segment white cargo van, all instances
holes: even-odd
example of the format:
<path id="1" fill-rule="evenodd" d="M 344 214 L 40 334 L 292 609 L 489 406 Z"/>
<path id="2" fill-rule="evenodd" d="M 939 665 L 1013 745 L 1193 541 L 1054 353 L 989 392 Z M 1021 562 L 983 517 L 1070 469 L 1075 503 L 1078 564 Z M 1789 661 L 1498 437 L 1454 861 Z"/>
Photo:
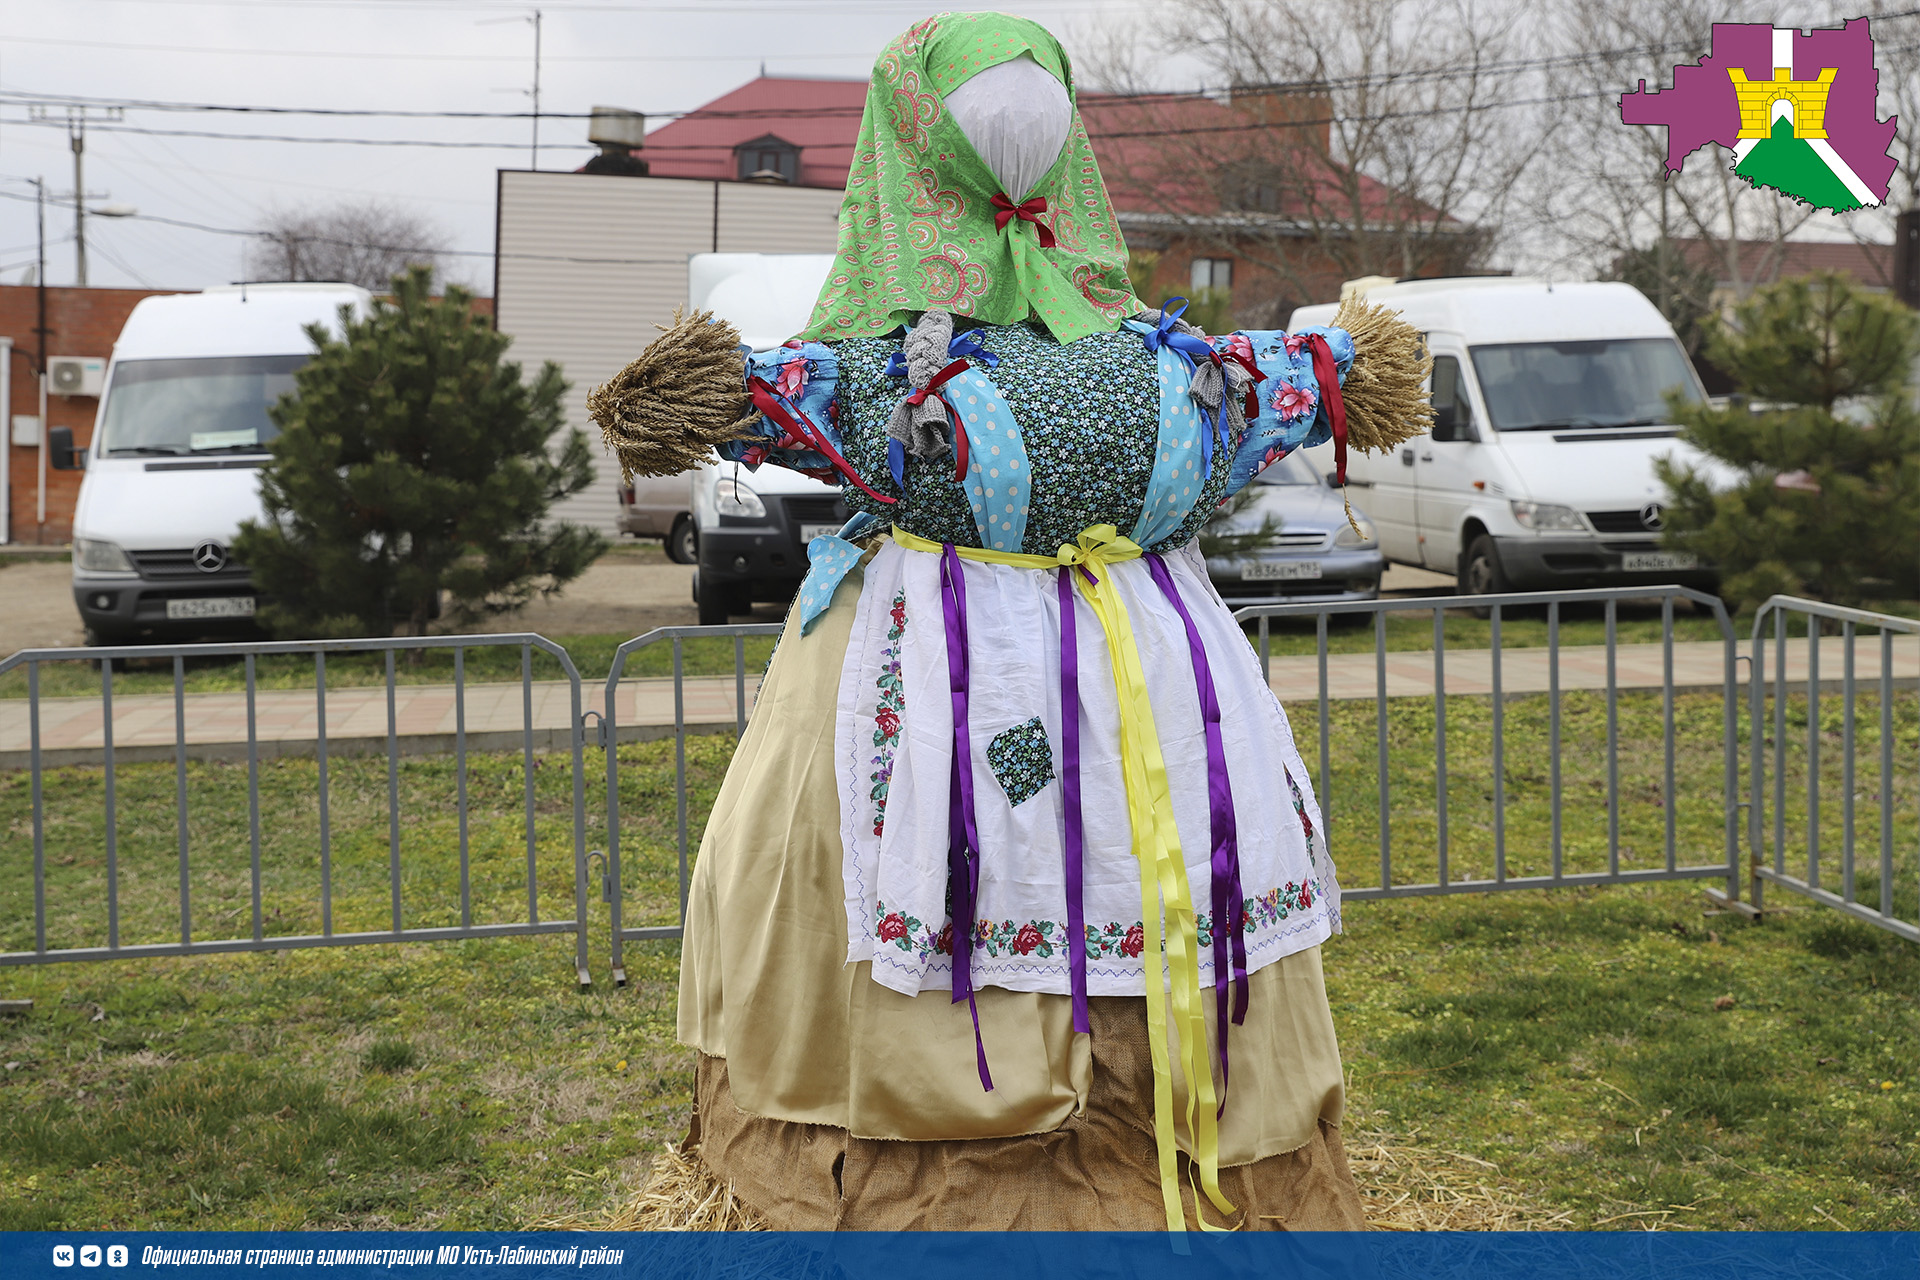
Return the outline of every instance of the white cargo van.
<path id="1" fill-rule="evenodd" d="M 1377 527 L 1383 551 L 1393 561 L 1455 575 L 1459 593 L 1673 583 L 1711 589 L 1718 581 L 1712 569 L 1659 546 L 1664 494 L 1653 460 L 1664 455 L 1700 469 L 1705 457 L 1680 441 L 1665 404 L 1670 391 L 1691 402 L 1703 399 L 1702 387 L 1669 323 L 1641 293 L 1625 283 L 1554 283 L 1539 279 L 1488 277 L 1413 281 L 1368 288 L 1365 300 L 1393 308 L 1425 334 L 1433 361 L 1434 430 L 1381 457 L 1350 453 L 1347 476 Z M 1296 309 L 1288 328 L 1331 323 L 1335 305 Z M 1312 451 L 1318 471 L 1334 470 L 1331 445 Z"/>
<path id="2" fill-rule="evenodd" d="M 336 331 L 342 305 L 363 314 L 371 302 L 368 291 L 344 284 L 251 284 L 146 298 L 134 308 L 113 348 L 90 447 L 82 453 L 50 432 L 53 465 L 85 468 L 73 524 L 73 592 L 89 638 L 97 644 L 244 632 L 251 630 L 257 599 L 247 568 L 233 561 L 228 549 L 243 520 L 260 518 L 259 473 L 276 430 L 267 413 L 313 351 L 303 327 L 314 322 Z"/>
<path id="3" fill-rule="evenodd" d="M 837 533 L 849 516 L 839 488 L 777 465 L 765 464 L 753 470 L 734 462 L 715 462 L 693 473 L 692 506 L 697 562 L 694 593 L 701 625 L 725 624 L 730 615 L 748 613 L 755 601 L 787 602 L 795 594 L 808 569 L 807 544 L 815 535 Z M 738 328 L 746 345 L 760 350 L 776 347 L 804 327 L 834 258 L 829 254 L 708 254 L 693 255 L 689 267 L 689 298 L 692 310 L 708 310 Z"/>

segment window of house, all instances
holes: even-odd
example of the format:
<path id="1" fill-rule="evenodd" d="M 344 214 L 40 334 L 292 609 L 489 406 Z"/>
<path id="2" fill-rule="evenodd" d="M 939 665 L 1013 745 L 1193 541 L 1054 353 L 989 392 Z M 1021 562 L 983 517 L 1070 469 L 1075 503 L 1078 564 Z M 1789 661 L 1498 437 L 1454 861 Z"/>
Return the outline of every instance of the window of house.
<path id="1" fill-rule="evenodd" d="M 1232 260 L 1219 258 L 1196 258 L 1192 263 L 1190 284 L 1193 291 L 1208 290 L 1230 291 L 1232 285 Z"/>
<path id="2" fill-rule="evenodd" d="M 793 185 L 798 181 L 799 147 L 773 135 L 766 135 L 735 147 L 737 162 L 737 178 L 744 181 L 759 175 L 776 175 L 780 180 Z"/>

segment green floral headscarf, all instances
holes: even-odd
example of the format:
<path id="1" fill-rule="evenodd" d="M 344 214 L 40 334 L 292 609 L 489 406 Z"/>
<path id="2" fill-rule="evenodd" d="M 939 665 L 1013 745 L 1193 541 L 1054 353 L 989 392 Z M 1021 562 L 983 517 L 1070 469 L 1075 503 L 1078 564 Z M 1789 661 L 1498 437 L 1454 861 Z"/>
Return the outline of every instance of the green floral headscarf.
<path id="1" fill-rule="evenodd" d="M 1044 249 L 1039 225 L 1018 216 L 996 229 L 993 199 L 1001 185 L 943 105 L 943 96 L 985 68 L 1028 54 L 1074 94 L 1069 58 L 1054 37 L 1030 20 L 997 13 L 942 13 L 920 22 L 892 42 L 876 61 L 839 222 L 838 257 L 801 338 L 822 339 L 876 336 L 910 321 L 912 314 L 936 308 L 991 324 L 1018 324 L 1034 314 L 1063 343 L 1088 334 L 1112 331 L 1140 308 L 1126 274 L 1127 251 L 1077 107 L 1061 157 L 1022 202 L 1044 197 L 1043 221 L 1058 244 Z"/>

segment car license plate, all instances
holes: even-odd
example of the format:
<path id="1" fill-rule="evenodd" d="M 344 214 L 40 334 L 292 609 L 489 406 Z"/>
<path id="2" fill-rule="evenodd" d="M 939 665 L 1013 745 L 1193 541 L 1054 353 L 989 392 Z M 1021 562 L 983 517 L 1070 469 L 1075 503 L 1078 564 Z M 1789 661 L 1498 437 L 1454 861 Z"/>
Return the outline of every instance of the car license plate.
<path id="1" fill-rule="evenodd" d="M 255 611 L 255 597 L 215 597 L 202 598 L 171 599 L 166 602 L 166 616 L 170 619 L 253 617 Z"/>
<path id="2" fill-rule="evenodd" d="M 1686 553 L 1625 553 L 1622 559 L 1622 570 L 1626 572 L 1655 572 L 1692 569 L 1698 565 L 1698 556 Z"/>
<path id="3" fill-rule="evenodd" d="M 803 523 L 801 527 L 801 540 L 803 544 L 809 544 L 815 537 L 836 535 L 843 526 L 836 523 Z"/>
<path id="4" fill-rule="evenodd" d="M 1240 574 L 1244 581 L 1279 580 L 1317 580 L 1323 576 L 1321 562 L 1312 560 L 1299 560 L 1256 563 L 1244 566 Z"/>

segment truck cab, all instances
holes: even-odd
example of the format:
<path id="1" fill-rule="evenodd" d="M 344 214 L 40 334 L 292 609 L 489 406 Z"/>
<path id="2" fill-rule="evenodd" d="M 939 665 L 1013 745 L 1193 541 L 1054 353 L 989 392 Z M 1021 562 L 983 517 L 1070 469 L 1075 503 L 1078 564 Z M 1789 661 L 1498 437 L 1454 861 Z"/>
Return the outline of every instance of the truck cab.
<path id="1" fill-rule="evenodd" d="M 1460 594 L 1671 583 L 1711 589 L 1718 584 L 1713 568 L 1660 546 L 1664 492 L 1653 465 L 1662 456 L 1697 468 L 1718 466 L 1680 440 L 1666 398 L 1699 403 L 1705 393 L 1669 323 L 1643 295 L 1626 283 L 1558 283 L 1529 278 L 1487 277 L 1405 282 L 1369 288 L 1365 300 L 1393 308 L 1424 334 L 1434 364 L 1429 388 L 1436 417 L 1432 433 L 1407 441 L 1387 456 L 1349 455 L 1348 477 L 1377 526 L 1383 551 L 1392 561 L 1454 575 Z M 1335 307 L 1329 304 L 1296 309 L 1289 328 L 1331 323 Z M 1320 471 L 1333 470 L 1331 445 L 1314 451 Z"/>
<path id="2" fill-rule="evenodd" d="M 693 473 L 692 518 L 697 566 L 693 592 L 701 625 L 722 624 L 761 601 L 784 603 L 794 596 L 809 567 L 807 547 L 813 537 L 838 532 L 850 516 L 839 487 L 768 462 L 756 468 L 715 460 Z M 829 254 L 710 254 L 693 255 L 689 268 L 689 300 L 693 310 L 707 310 L 738 328 L 746 346 L 761 350 L 777 347 L 803 328 L 834 258 Z"/>

